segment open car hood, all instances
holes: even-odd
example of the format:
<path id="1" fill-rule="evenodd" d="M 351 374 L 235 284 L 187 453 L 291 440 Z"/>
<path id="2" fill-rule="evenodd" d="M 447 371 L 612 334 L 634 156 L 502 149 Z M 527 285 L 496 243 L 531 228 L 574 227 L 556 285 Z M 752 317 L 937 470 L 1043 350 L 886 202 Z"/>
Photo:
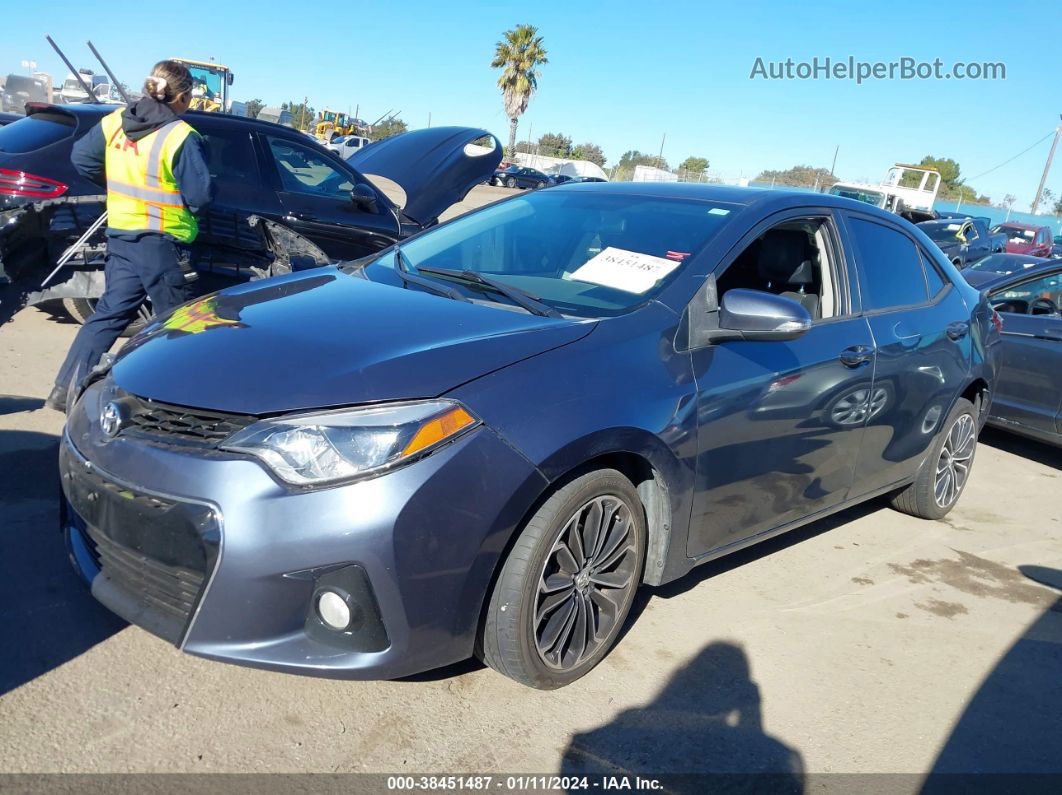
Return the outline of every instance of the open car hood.
<path id="1" fill-rule="evenodd" d="M 349 158 L 347 162 L 366 176 L 382 176 L 398 184 L 405 192 L 407 199 L 403 211 L 406 216 L 423 225 L 429 224 L 450 206 L 463 199 L 472 187 L 488 180 L 501 161 L 503 148 L 497 138 L 485 130 L 465 127 L 439 127 L 411 131 L 371 144 Z M 494 144 L 492 149 L 469 144 L 485 136 Z"/>

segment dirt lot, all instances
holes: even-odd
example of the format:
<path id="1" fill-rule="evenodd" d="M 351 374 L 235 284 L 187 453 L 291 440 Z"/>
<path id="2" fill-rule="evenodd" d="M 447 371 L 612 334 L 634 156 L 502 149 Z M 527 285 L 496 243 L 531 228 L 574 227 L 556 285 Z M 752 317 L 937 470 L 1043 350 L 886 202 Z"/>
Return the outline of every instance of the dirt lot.
<path id="1" fill-rule="evenodd" d="M 967 492 L 945 523 L 922 522 L 871 503 L 697 571 L 676 584 L 643 593 L 633 624 L 615 651 L 583 681 L 552 694 L 527 690 L 473 663 L 406 681 L 353 683 L 294 677 L 199 660 L 117 619 L 93 601 L 71 572 L 57 529 L 56 448 L 63 417 L 41 407 L 51 381 L 77 327 L 37 310 L 26 310 L 0 332 L 0 619 L 6 635 L 0 659 L 0 771 L 202 771 L 558 772 L 605 766 L 616 771 L 785 769 L 799 773 L 1007 769 L 1062 770 L 1062 601 L 1059 593 L 1024 576 L 1019 567 L 1048 567 L 1062 586 L 1062 452 L 997 433 L 985 434 Z M 507 194 L 502 189 L 477 189 L 472 204 Z"/>

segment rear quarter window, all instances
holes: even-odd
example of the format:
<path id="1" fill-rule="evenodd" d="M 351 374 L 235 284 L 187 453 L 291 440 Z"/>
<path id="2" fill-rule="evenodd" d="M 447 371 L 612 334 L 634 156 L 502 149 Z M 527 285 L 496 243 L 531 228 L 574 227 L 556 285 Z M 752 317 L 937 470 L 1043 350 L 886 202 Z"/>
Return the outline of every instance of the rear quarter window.
<path id="1" fill-rule="evenodd" d="M 905 235 L 882 224 L 850 216 L 848 225 L 856 246 L 862 281 L 862 301 L 864 310 L 872 311 L 926 303 L 928 299 L 926 276 L 915 243 Z"/>
<path id="2" fill-rule="evenodd" d="M 57 112 L 41 112 L 24 118 L 0 128 L 0 152 L 14 154 L 19 154 L 32 152 L 73 136 L 77 127 L 76 119 L 69 114 Z"/>

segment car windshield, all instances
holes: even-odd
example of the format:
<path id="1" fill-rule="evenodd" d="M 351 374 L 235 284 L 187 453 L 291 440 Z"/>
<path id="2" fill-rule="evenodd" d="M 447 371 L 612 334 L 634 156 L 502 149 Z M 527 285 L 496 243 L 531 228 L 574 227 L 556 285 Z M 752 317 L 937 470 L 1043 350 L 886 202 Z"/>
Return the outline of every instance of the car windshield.
<path id="1" fill-rule="evenodd" d="M 67 113 L 43 111 L 23 118 L 0 128 L 0 152 L 16 154 L 31 152 L 57 142 L 74 134 L 76 127 L 76 119 Z"/>
<path id="2" fill-rule="evenodd" d="M 1035 230 L 1005 225 L 1000 225 L 992 229 L 993 233 L 1004 233 L 1011 242 L 1028 242 L 1034 239 Z"/>
<path id="3" fill-rule="evenodd" d="M 919 226 L 928 237 L 935 242 L 947 242 L 956 240 L 958 234 L 962 227 L 962 223 L 942 223 L 938 224 L 921 224 Z"/>
<path id="4" fill-rule="evenodd" d="M 847 187 L 835 186 L 829 190 L 831 194 L 870 204 L 876 206 L 880 206 L 883 198 L 883 194 L 878 192 Z"/>
<path id="5" fill-rule="evenodd" d="M 523 291 L 561 313 L 586 317 L 614 316 L 629 311 L 654 297 L 727 221 L 738 205 L 575 190 L 538 192 L 505 201 L 460 218 L 401 244 L 408 267 L 473 271 Z M 369 278 L 393 281 L 394 258 L 386 253 L 365 269 Z M 452 284 L 490 300 L 503 300 L 495 293 L 466 281 Z"/>
<path id="6" fill-rule="evenodd" d="M 1000 254 L 993 254 L 980 259 L 970 265 L 968 269 L 1006 274 L 1016 273 L 1035 266 L 1045 260 L 1037 258 L 1025 258 L 1014 255 Z"/>

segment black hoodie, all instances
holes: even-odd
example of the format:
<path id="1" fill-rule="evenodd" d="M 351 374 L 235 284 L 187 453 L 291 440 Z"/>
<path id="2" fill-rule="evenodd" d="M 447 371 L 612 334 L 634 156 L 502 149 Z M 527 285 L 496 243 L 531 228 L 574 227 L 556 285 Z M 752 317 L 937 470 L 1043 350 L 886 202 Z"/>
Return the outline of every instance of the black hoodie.
<path id="1" fill-rule="evenodd" d="M 214 190 L 202 137 L 196 133 L 188 136 L 175 155 L 173 170 L 183 201 L 191 212 L 198 213 L 212 201 Z M 166 105 L 148 96 L 122 110 L 122 129 L 130 141 L 138 141 L 166 124 L 180 118 Z M 105 187 L 105 152 L 106 144 L 100 123 L 96 124 L 88 133 L 75 142 L 71 154 L 71 162 L 81 175 Z"/>

